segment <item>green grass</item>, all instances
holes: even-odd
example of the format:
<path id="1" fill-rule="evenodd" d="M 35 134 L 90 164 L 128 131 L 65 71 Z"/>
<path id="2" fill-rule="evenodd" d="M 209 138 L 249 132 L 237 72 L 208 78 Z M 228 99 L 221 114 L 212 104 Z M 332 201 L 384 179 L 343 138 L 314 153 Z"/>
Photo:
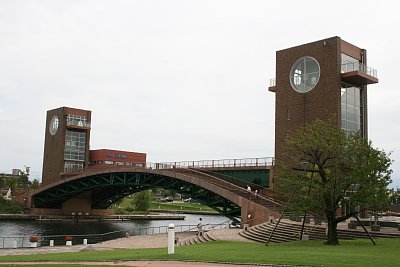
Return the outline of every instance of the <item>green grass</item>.
<path id="1" fill-rule="evenodd" d="M 174 210 L 193 211 L 206 211 L 210 212 L 211 211 L 215 211 L 209 207 L 204 205 L 193 203 L 177 202 L 173 201 L 175 202 L 166 202 L 168 203 L 160 202 L 152 202 L 151 209 L 154 210 L 160 209 L 163 210 Z"/>
<path id="2" fill-rule="evenodd" d="M 160 202 L 152 201 L 150 209 L 155 211 L 160 210 L 169 210 L 176 211 L 174 210 L 183 211 L 202 211 L 213 212 L 217 213 L 216 211 L 205 205 L 199 204 L 200 203 L 196 203 L 176 202 L 178 201 L 170 202 Z M 133 199 L 128 198 L 124 198 L 118 206 L 123 209 L 127 207 L 131 206 L 131 200 Z M 137 212 L 131 212 L 134 213 L 139 213 Z"/>
<path id="3" fill-rule="evenodd" d="M 124 260 L 186 260 L 205 261 L 251 263 L 278 264 L 318 266 L 400 266 L 399 252 L 400 244 L 400 239 L 377 239 L 377 246 L 373 246 L 370 242 L 370 240 L 341 241 L 341 246 L 324 246 L 322 241 L 302 241 L 278 244 L 267 246 L 257 243 L 244 243 L 220 241 L 190 246 L 176 247 L 174 255 L 167 255 L 167 249 L 132 249 L 104 251 L 91 251 L 75 253 L 43 254 L 39 254 L 22 256 L 6 256 L 0 257 L 0 261 L 101 261 Z"/>

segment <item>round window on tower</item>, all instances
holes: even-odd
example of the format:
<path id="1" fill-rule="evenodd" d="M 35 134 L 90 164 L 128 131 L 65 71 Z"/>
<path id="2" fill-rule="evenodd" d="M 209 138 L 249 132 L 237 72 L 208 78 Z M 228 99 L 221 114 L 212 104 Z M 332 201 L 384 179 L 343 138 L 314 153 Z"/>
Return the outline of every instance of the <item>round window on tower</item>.
<path id="1" fill-rule="evenodd" d="M 58 129 L 59 124 L 59 120 L 57 116 L 53 116 L 53 117 L 50 123 L 49 130 L 51 135 L 55 135 Z"/>
<path id="2" fill-rule="evenodd" d="M 296 91 L 300 93 L 305 93 L 311 90 L 315 87 L 319 80 L 320 76 L 320 68 L 319 64 L 316 59 L 307 56 L 301 58 L 294 63 L 291 69 L 290 74 L 290 81 L 292 88 Z"/>

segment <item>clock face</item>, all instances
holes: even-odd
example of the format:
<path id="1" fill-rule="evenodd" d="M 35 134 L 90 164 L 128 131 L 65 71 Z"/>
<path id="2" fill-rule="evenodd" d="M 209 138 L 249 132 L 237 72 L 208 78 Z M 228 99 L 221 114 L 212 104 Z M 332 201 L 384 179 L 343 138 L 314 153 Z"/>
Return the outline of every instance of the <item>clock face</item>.
<path id="1" fill-rule="evenodd" d="M 58 129 L 59 124 L 59 120 L 57 116 L 53 116 L 53 117 L 51 121 L 49 130 L 51 135 L 55 135 Z"/>
<path id="2" fill-rule="evenodd" d="M 319 64 L 316 59 L 307 56 L 299 59 L 294 63 L 291 69 L 290 74 L 290 81 L 292 88 L 296 91 L 300 93 L 305 93 L 312 90 L 317 84 L 319 80 L 320 76 L 320 68 Z"/>

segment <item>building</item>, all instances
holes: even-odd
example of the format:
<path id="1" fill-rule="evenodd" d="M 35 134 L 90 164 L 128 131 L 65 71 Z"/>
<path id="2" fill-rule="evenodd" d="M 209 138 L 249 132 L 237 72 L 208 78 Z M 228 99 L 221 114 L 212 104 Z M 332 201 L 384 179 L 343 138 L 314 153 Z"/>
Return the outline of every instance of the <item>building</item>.
<path id="1" fill-rule="evenodd" d="M 145 167 L 146 163 L 146 154 L 144 153 L 132 152 L 115 150 L 105 149 L 99 149 L 97 150 L 90 150 L 90 165 L 98 167 L 121 166 Z"/>
<path id="2" fill-rule="evenodd" d="M 272 80 L 269 91 L 274 92 L 276 104 L 275 113 L 275 159 L 279 161 L 284 160 L 283 155 L 284 140 L 289 133 L 298 128 L 317 119 L 324 120 L 335 120 L 338 126 L 347 131 L 360 131 L 361 135 L 368 138 L 368 130 L 367 84 L 378 83 L 377 74 L 375 70 L 367 66 L 367 51 L 342 40 L 339 36 L 318 41 L 282 50 L 276 52 L 276 78 Z M 270 187 L 274 186 L 271 179 Z"/>
<path id="3" fill-rule="evenodd" d="M 62 107 L 47 111 L 46 123 L 44 153 L 43 166 L 42 183 L 46 184 L 60 178 L 63 173 L 78 169 L 83 169 L 89 165 L 89 151 L 91 111 L 66 107 Z"/>

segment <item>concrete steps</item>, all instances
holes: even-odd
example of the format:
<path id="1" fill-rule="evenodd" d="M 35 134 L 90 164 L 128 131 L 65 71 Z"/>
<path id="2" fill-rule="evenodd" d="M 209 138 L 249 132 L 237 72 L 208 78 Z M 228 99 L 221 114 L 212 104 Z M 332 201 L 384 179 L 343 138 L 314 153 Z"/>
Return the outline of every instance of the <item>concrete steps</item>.
<path id="1" fill-rule="evenodd" d="M 275 243 L 288 242 L 299 240 L 302 226 L 301 223 L 297 223 L 284 220 L 286 221 L 281 221 L 277 228 L 276 227 L 275 232 L 270 241 L 271 243 Z M 276 224 L 268 223 L 265 223 L 251 227 L 246 231 L 242 231 L 238 234 L 246 238 L 257 242 L 266 243 Z M 322 240 L 326 239 L 326 230 L 324 226 L 305 224 L 303 235 L 303 237 L 308 235 L 308 239 L 313 240 Z M 339 239 L 345 239 L 368 238 L 367 234 L 363 230 L 338 229 L 338 233 Z M 374 238 L 400 238 L 400 234 L 385 233 L 375 232 L 370 232 L 370 235 Z"/>
<path id="2" fill-rule="evenodd" d="M 212 231 L 207 231 L 209 232 L 204 232 L 203 235 L 200 236 L 196 235 L 191 236 L 184 239 L 177 243 L 177 246 L 187 246 L 191 245 L 200 244 L 202 243 L 216 241 L 217 239 L 212 235 Z"/>

